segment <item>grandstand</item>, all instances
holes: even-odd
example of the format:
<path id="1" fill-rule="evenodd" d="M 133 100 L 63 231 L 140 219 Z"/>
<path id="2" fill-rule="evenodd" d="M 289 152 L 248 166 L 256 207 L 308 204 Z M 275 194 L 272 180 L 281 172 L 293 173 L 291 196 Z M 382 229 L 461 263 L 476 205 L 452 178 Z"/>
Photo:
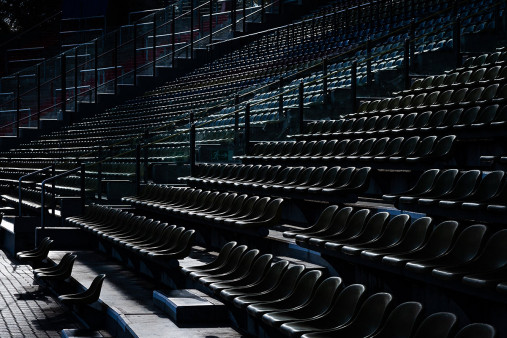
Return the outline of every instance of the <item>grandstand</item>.
<path id="1" fill-rule="evenodd" d="M 0 239 L 3 255 L 62 310 L 76 320 L 43 327 L 63 337 L 242 336 L 269 337 L 507 337 L 507 190 L 505 128 L 507 121 L 507 2 L 499 0 L 375 0 L 293 1 L 179 0 L 165 8 L 132 13 L 129 23 L 86 41 L 69 42 L 68 50 L 0 79 Z M 0 310 L 5 336 L 43 336 L 40 331 L 23 331 L 22 318 L 10 322 Z M 0 287 L 6 310 L 11 302 L 27 302 L 33 294 L 10 298 Z"/>

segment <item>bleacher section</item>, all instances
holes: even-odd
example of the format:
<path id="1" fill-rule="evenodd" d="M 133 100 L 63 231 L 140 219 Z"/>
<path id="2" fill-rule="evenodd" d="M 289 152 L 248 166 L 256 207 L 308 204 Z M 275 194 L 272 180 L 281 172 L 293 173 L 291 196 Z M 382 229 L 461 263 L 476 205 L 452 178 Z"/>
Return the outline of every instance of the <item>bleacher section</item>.
<path id="1" fill-rule="evenodd" d="M 167 329 L 166 335 L 243 335 L 265 337 L 506 337 L 507 271 L 505 136 L 507 88 L 505 2 L 485 1 L 410 1 L 339 1 L 314 5 L 311 13 L 291 23 L 263 31 L 208 41 L 208 61 L 150 91 L 0 153 L 0 206 L 17 231 L 2 229 L 2 242 L 15 237 L 13 253 L 30 246 L 34 236 L 37 249 L 19 254 L 19 258 L 33 263 L 37 278 L 52 287 L 66 305 L 97 331 L 107 329 L 114 335 L 143 335 L 142 316 L 154 316 L 153 322 Z M 136 296 L 130 298 L 131 289 L 120 282 L 115 271 L 135 279 Z M 121 303 L 122 292 L 131 309 L 142 311 L 138 318 Z"/>

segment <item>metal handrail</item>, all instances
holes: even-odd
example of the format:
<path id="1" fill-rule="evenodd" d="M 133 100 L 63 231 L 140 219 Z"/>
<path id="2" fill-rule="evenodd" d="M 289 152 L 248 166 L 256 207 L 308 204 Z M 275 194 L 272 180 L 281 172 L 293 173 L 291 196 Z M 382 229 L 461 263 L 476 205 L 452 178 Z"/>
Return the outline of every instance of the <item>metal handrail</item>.
<path id="1" fill-rule="evenodd" d="M 42 173 L 50 169 L 52 169 L 54 176 L 55 168 L 55 164 L 52 164 L 52 165 L 35 171 L 25 175 L 21 176 L 18 180 L 18 200 L 19 216 L 22 216 L 22 181 L 27 178 L 37 174 Z"/>
<path id="2" fill-rule="evenodd" d="M 81 164 L 81 166 L 64 172 L 46 179 L 42 181 L 41 186 L 41 228 L 44 229 L 45 227 L 45 186 L 47 182 L 53 182 L 53 189 L 54 187 L 54 181 L 60 178 L 68 176 L 77 172 L 81 170 L 81 202 L 82 210 L 84 209 L 85 197 L 84 181 L 85 168 L 85 164 Z M 54 193 L 54 188 L 53 191 Z"/>

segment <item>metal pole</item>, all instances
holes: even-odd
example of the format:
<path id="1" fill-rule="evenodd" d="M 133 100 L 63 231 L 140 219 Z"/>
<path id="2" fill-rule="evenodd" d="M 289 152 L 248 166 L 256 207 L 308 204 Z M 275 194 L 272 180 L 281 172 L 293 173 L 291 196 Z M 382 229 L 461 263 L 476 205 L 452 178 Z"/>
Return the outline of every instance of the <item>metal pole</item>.
<path id="1" fill-rule="evenodd" d="M 189 146 L 190 164 L 190 176 L 194 177 L 195 173 L 195 152 L 196 134 L 195 125 L 193 122 L 190 127 L 190 142 Z"/>
<path id="2" fill-rule="evenodd" d="M 328 61 L 327 57 L 323 59 L 323 91 L 324 103 L 327 103 L 328 101 Z"/>
<path id="3" fill-rule="evenodd" d="M 114 90 L 115 96 L 118 92 L 118 31 L 116 31 L 115 34 L 115 43 L 113 55 L 114 73 Z"/>
<path id="4" fill-rule="evenodd" d="M 236 33 L 236 25 L 237 17 L 236 10 L 237 4 L 236 0 L 231 0 L 231 17 L 232 29 L 233 35 L 235 31 Z"/>
<path id="5" fill-rule="evenodd" d="M 245 155 L 249 155 L 250 132 L 250 103 L 247 103 L 245 108 L 245 112 L 244 141 L 244 147 L 245 147 L 244 151 Z"/>
<path id="6" fill-rule="evenodd" d="M 149 153 L 148 154 L 149 149 L 148 144 L 149 135 L 149 131 L 147 128 L 145 131 L 145 135 L 144 158 L 144 173 L 143 175 L 144 183 L 147 183 L 148 163 L 148 159 Z"/>
<path id="7" fill-rule="evenodd" d="M 153 60 L 153 76 L 156 76 L 156 59 L 157 41 L 157 33 L 156 16 L 156 12 L 153 17 L 153 44 L 152 48 Z"/>
<path id="8" fill-rule="evenodd" d="M 172 46 L 171 63 L 172 68 L 174 68 L 175 54 L 175 7 L 173 4 L 172 8 L 172 12 L 171 31 L 171 42 Z"/>
<path id="9" fill-rule="evenodd" d="M 213 28 L 213 0 L 209 0 L 209 16 L 210 14 L 209 21 L 209 44 L 211 44 L 213 40 L 212 38 Z"/>
<path id="10" fill-rule="evenodd" d="M 410 50 L 410 41 L 409 39 L 405 39 L 404 48 L 404 83 L 405 89 L 409 89 L 410 87 L 410 74 L 409 76 L 410 70 L 410 59 L 409 57 L 410 53 L 409 48 Z"/>
<path id="11" fill-rule="evenodd" d="M 246 33 L 246 0 L 243 0 L 242 7 L 243 16 L 242 21 L 243 26 L 242 30 L 243 28 L 243 33 Z"/>
<path id="12" fill-rule="evenodd" d="M 351 73 L 351 98 L 352 110 L 354 114 L 356 112 L 356 108 L 357 88 L 357 61 L 352 62 Z"/>
<path id="13" fill-rule="evenodd" d="M 99 146 L 98 151 L 98 155 L 97 174 L 97 193 L 99 201 L 101 200 L 102 194 L 102 157 L 103 147 L 101 146 Z"/>
<path id="14" fill-rule="evenodd" d="M 236 93 L 234 101 L 235 107 L 234 126 L 234 135 L 235 145 L 237 145 L 239 139 L 238 135 L 239 131 L 239 95 L 237 94 Z"/>
<path id="15" fill-rule="evenodd" d="M 64 53 L 61 57 L 61 104 L 62 116 L 64 116 L 66 112 L 66 57 Z"/>
<path id="16" fill-rule="evenodd" d="M 299 109 L 298 120 L 299 130 L 299 134 L 303 134 L 304 114 L 304 84 L 302 80 L 299 85 L 298 97 Z"/>
<path id="17" fill-rule="evenodd" d="M 77 114 L 78 110 L 78 50 L 76 46 L 74 56 L 74 115 Z"/>
<path id="18" fill-rule="evenodd" d="M 56 204 L 55 193 L 55 188 L 56 182 L 54 179 L 52 182 L 52 202 L 53 206 L 52 213 L 54 217 L 55 215 Z M 51 174 L 53 178 L 56 174 L 56 170 L 55 165 L 53 162 Z"/>
<path id="19" fill-rule="evenodd" d="M 85 165 L 83 162 L 80 167 L 81 167 L 80 172 L 80 183 L 81 203 L 81 213 L 84 213 L 85 205 L 86 201 L 86 197 L 85 184 L 86 183 L 85 178 Z"/>
<path id="20" fill-rule="evenodd" d="M 191 7 L 190 14 L 190 59 L 193 60 L 193 56 L 194 40 L 194 0 L 190 0 Z"/>
<path id="21" fill-rule="evenodd" d="M 95 53 L 94 58 L 94 93 L 95 103 L 98 103 L 98 40 L 97 38 L 94 42 L 94 49 Z"/>
<path id="22" fill-rule="evenodd" d="M 16 137 L 19 137 L 20 131 L 20 107 L 21 103 L 20 92 L 20 76 L 19 71 L 16 75 L 16 89 L 17 87 L 16 96 Z"/>
<path id="23" fill-rule="evenodd" d="M 133 74 L 134 76 L 133 81 L 133 85 L 136 86 L 137 84 L 137 23 L 134 23 L 133 36 Z"/>
<path id="24" fill-rule="evenodd" d="M 141 148 L 140 144 L 137 144 L 136 147 L 136 174 L 135 172 L 136 180 L 136 195 L 138 195 L 140 191 L 140 162 L 141 152 Z"/>
<path id="25" fill-rule="evenodd" d="M 41 73 L 40 64 L 38 64 L 37 67 L 37 129 L 40 129 L 40 124 L 41 106 Z"/>
<path id="26" fill-rule="evenodd" d="M 453 51 L 454 49 L 456 67 L 460 67 L 461 65 L 461 30 L 460 32 L 461 27 L 460 16 L 458 15 L 454 23 L 453 28 Z"/>
<path id="27" fill-rule="evenodd" d="M 283 98 L 283 94 L 279 94 L 278 101 L 279 101 L 278 104 L 278 112 L 280 118 L 283 114 L 283 104 L 284 100 Z"/>
<path id="28" fill-rule="evenodd" d="M 372 39 L 368 38 L 367 43 L 367 85 L 370 86 L 372 82 L 372 65 L 371 40 Z"/>

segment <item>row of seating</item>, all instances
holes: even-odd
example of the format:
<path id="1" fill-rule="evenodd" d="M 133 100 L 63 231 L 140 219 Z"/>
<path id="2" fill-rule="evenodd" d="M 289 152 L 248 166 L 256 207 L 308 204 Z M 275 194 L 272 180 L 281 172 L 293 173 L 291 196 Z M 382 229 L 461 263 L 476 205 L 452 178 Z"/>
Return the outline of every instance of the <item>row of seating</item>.
<path id="1" fill-rule="evenodd" d="M 295 198 L 309 198 L 319 200 L 330 200 L 355 201 L 358 193 L 363 192 L 368 188 L 370 177 L 371 168 L 357 168 L 351 167 L 343 168 L 338 166 L 332 167 L 287 167 L 264 165 L 223 165 L 205 164 L 199 166 L 201 174 L 191 177 L 180 177 L 179 179 L 191 186 L 198 186 L 220 190 L 229 189 L 236 191 L 242 191 Z"/>
<path id="2" fill-rule="evenodd" d="M 466 211 L 473 212 L 476 217 L 481 217 L 481 213 L 489 213 L 503 215 L 507 209 L 506 203 L 507 183 L 505 179 L 505 172 L 500 170 L 492 171 L 446 169 L 442 170 L 436 169 L 431 169 L 422 173 L 418 180 L 412 188 L 402 193 L 383 196 L 384 201 L 393 203 L 401 209 L 414 210 L 423 210 L 430 214 L 439 209 Z"/>
<path id="3" fill-rule="evenodd" d="M 457 317 L 451 313 L 437 313 L 430 315 L 423 320 L 423 306 L 417 302 L 406 302 L 394 307 L 393 295 L 383 292 L 367 295 L 366 288 L 360 284 L 353 284 L 345 287 L 341 277 L 325 277 L 321 270 L 306 269 L 304 265 L 292 265 L 287 261 L 282 259 L 275 262 L 271 254 L 262 254 L 256 249 L 248 250 L 247 246 L 230 242 L 224 245 L 216 259 L 208 264 L 182 268 L 183 273 L 229 303 L 242 310 L 268 330 L 275 330 L 280 334 L 292 337 L 419 337 L 449 337 L 456 331 Z M 475 323 L 464 327 L 457 333 L 455 337 L 476 337 L 478 333 L 483 337 L 495 337 L 496 331 L 491 325 Z"/>
<path id="4" fill-rule="evenodd" d="M 100 240 L 103 245 L 110 244 L 118 251 L 123 250 L 135 255 L 138 257 L 167 261 L 181 259 L 189 255 L 195 236 L 195 230 L 187 230 L 183 227 L 178 227 L 142 216 L 138 216 L 129 212 L 103 206 L 95 205 L 90 205 L 82 216 L 68 217 L 65 221 L 71 225 L 78 226 L 82 229 L 91 233 Z"/>
<path id="5" fill-rule="evenodd" d="M 483 107 L 475 106 L 466 109 L 460 108 L 449 110 L 444 109 L 435 111 L 412 112 L 405 114 L 401 113 L 392 115 L 375 116 L 354 118 L 354 117 L 337 120 L 325 120 L 310 122 L 305 133 L 292 136 L 298 139 L 313 140 L 311 139 L 349 138 L 370 136 L 374 137 L 402 135 L 419 135 L 433 133 L 437 135 L 455 133 L 461 138 L 468 138 L 475 137 L 475 132 L 482 130 L 492 131 L 500 129 L 501 132 L 507 121 L 507 107 L 496 104 Z"/>
<path id="6" fill-rule="evenodd" d="M 355 256 L 389 266 L 407 270 L 416 273 L 426 273 L 443 280 L 460 280 L 465 284 L 473 287 L 495 289 L 499 292 L 506 293 L 507 280 L 504 274 L 507 268 L 507 253 L 504 249 L 507 239 L 507 230 L 500 230 L 490 235 L 486 243 L 486 226 L 477 224 L 462 228 L 456 221 L 445 221 L 435 226 L 431 217 L 423 217 L 410 222 L 410 216 L 403 213 L 392 217 L 386 212 L 373 213 L 370 209 L 355 210 L 350 207 L 339 208 L 335 205 L 327 207 L 313 225 L 304 229 L 284 232 L 284 237 L 294 238 L 298 245 L 320 251 L 331 252 L 342 257 Z"/>
<path id="7" fill-rule="evenodd" d="M 166 217 L 184 220 L 196 224 L 203 224 L 207 226 L 217 227 L 232 231 L 243 231 L 254 232 L 264 236 L 267 235 L 267 228 L 278 224 L 281 216 L 283 199 L 279 198 L 252 196 L 245 194 L 211 191 L 184 187 L 166 187 L 155 185 L 147 185 L 138 197 L 126 197 L 122 199 L 136 207 L 145 209 L 162 215 Z"/>
<path id="8" fill-rule="evenodd" d="M 239 159 L 244 163 L 253 163 L 266 162 L 283 164 L 309 160 L 313 163 L 335 163 L 363 161 L 368 164 L 374 161 L 380 163 L 415 163 L 423 161 L 431 161 L 442 160 L 451 155 L 456 135 L 447 135 L 442 137 L 432 136 L 422 137 L 418 136 L 406 137 L 398 137 L 344 139 L 339 141 L 335 139 L 327 141 L 283 141 L 263 142 L 254 144 L 251 154 L 233 157 Z"/>

